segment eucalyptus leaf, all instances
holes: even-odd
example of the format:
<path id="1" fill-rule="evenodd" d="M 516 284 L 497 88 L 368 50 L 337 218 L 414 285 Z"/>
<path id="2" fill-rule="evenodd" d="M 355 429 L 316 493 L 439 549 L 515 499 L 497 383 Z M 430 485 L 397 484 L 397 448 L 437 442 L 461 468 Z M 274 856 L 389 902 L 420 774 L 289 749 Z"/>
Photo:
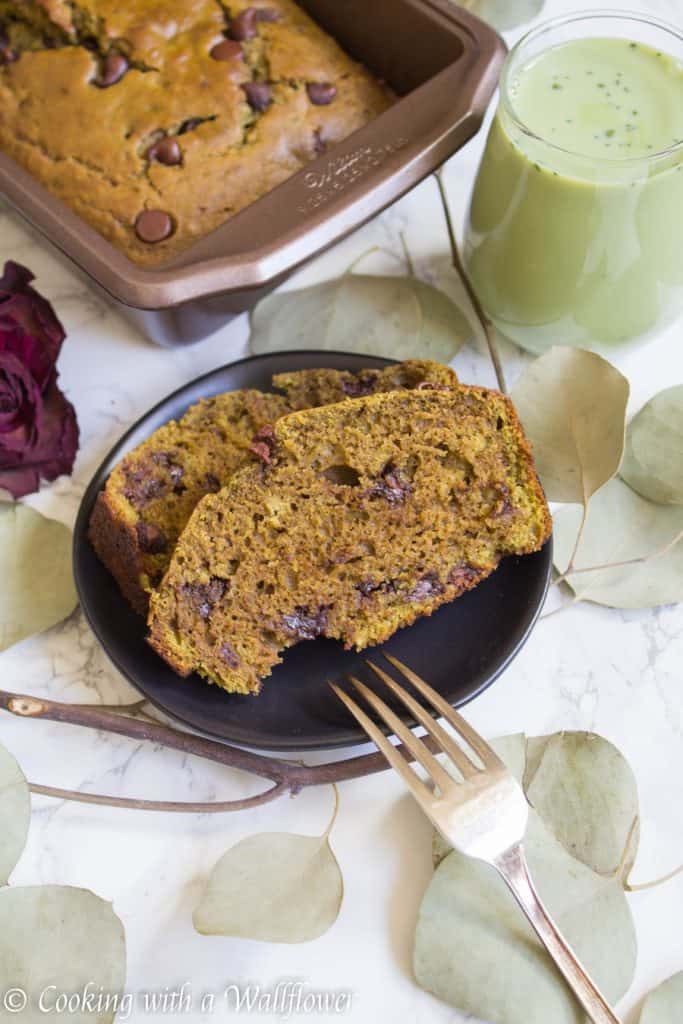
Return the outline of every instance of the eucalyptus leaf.
<path id="1" fill-rule="evenodd" d="M 0 744 L 0 885 L 5 885 L 25 846 L 30 818 L 30 794 L 26 780 L 16 761 L 4 747 Z"/>
<path id="2" fill-rule="evenodd" d="M 683 539 L 665 551 L 683 529 L 683 507 L 661 505 L 650 502 L 638 495 L 618 477 L 605 485 L 592 499 L 574 564 L 579 569 L 643 558 L 642 562 L 569 575 L 567 581 L 578 598 L 616 608 L 646 608 L 683 601 Z M 574 546 L 581 519 L 581 510 L 575 506 L 559 509 L 554 518 L 554 560 L 561 574 L 566 568 Z"/>
<path id="3" fill-rule="evenodd" d="M 586 1018 L 497 873 L 484 863 L 453 852 L 442 861 L 431 881 L 420 908 L 414 946 L 414 973 L 419 984 L 445 1002 L 490 1024 L 584 1024 Z M 567 939 L 611 1002 L 616 1002 L 630 986 L 636 965 L 636 938 L 630 910 L 619 881 L 599 876 L 569 855 L 532 810 L 526 840 L 526 851 L 532 875 L 540 894 Z"/>
<path id="4" fill-rule="evenodd" d="M 683 1019 L 683 972 L 680 972 L 670 978 L 650 993 L 644 1002 L 640 1018 L 640 1024 L 679 1024 Z"/>
<path id="5" fill-rule="evenodd" d="M 624 448 L 625 420 L 630 385 L 622 374 L 598 355 L 581 349 L 555 347 L 531 363 L 517 381 L 511 395 L 525 430 L 533 446 L 537 468 L 549 501 L 587 503 L 591 496 L 618 471 Z"/>
<path id="6" fill-rule="evenodd" d="M 40 1008 L 39 1001 L 42 992 L 44 1006 L 52 1006 L 59 993 L 83 993 L 86 988 L 109 997 L 109 1004 L 98 1007 L 79 1006 L 64 1015 L 71 1024 L 108 1024 L 115 1019 L 115 998 L 120 999 L 125 980 L 126 958 L 123 926 L 110 904 L 84 889 L 61 886 L 46 886 L 7 888 L 0 891 L 0 992 L 23 989 L 28 999 L 27 1008 L 15 1017 L 24 1024 L 37 1024 L 46 1020 L 46 1012 Z"/>
<path id="7" fill-rule="evenodd" d="M 528 740 L 524 788 L 528 800 L 557 839 L 571 855 L 602 875 L 626 877 L 635 859 L 639 834 L 639 810 L 637 786 L 632 770 L 617 748 L 600 736 L 586 732 L 562 732 Z"/>
<path id="8" fill-rule="evenodd" d="M 227 851 L 214 867 L 199 905 L 193 915 L 194 928 L 202 934 L 241 937 L 267 942 L 298 943 L 314 940 L 328 930 L 337 918 L 343 898 L 343 881 L 340 869 L 329 843 L 329 834 L 336 816 L 338 804 L 337 798 L 332 820 L 323 836 L 311 836 L 283 833 L 262 833 L 246 838 Z"/>
<path id="9" fill-rule="evenodd" d="M 0 507 L 0 617 L 0 652 L 27 637 L 45 630 L 66 618 L 76 606 L 77 598 L 71 567 L 71 535 L 69 530 L 59 522 L 45 517 L 28 506 L 17 503 L 2 503 Z"/>
<path id="10" fill-rule="evenodd" d="M 395 359 L 422 358 L 448 363 L 472 333 L 466 317 L 447 295 L 413 277 L 376 276 L 347 273 L 341 277 L 301 290 L 276 293 L 263 299 L 254 309 L 251 320 L 251 348 L 254 353 L 265 353 L 283 349 L 328 349 L 387 356 Z"/>
<path id="11" fill-rule="evenodd" d="M 545 0 L 459 0 L 460 5 L 501 31 L 513 29 L 530 21 L 541 13 L 545 5 Z"/>
<path id="12" fill-rule="evenodd" d="M 627 431 L 624 458 L 621 470 L 621 477 L 642 496 L 652 501 L 666 504 L 683 505 L 683 384 L 661 392 L 648 402 L 632 420 Z"/>

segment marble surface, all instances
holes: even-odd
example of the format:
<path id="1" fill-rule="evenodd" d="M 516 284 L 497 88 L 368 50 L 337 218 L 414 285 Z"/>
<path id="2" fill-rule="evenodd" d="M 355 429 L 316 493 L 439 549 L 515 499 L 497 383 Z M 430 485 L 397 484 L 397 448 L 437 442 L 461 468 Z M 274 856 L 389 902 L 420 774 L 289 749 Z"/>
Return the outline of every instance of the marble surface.
<path id="1" fill-rule="evenodd" d="M 252 982 L 267 990 L 282 979 L 302 979 L 310 990 L 352 992 L 344 1014 L 356 1024 L 393 1020 L 427 1024 L 461 1024 L 465 1018 L 417 988 L 410 975 L 412 932 L 419 903 L 430 874 L 430 828 L 397 779 L 388 773 L 343 786 L 333 846 L 344 871 L 346 894 L 340 918 L 331 931 L 315 943 L 289 947 L 198 936 L 190 919 L 209 869 L 225 849 L 244 836 L 263 830 L 322 831 L 329 817 L 333 792 L 325 787 L 242 814 L 215 816 L 178 816 L 83 806 L 35 797 L 28 846 L 11 880 L 15 884 L 54 882 L 88 887 L 113 902 L 127 929 L 128 991 L 167 990 L 189 983 L 194 995 Z M 539 623 L 525 648 L 497 684 L 467 708 L 468 718 L 487 736 L 522 730 L 532 735 L 563 729 L 594 729 L 613 741 L 627 755 L 637 775 L 642 803 L 642 843 L 634 880 L 647 880 L 672 870 L 681 860 L 683 832 L 683 606 L 629 613 L 580 605 Z M 77 409 L 83 438 L 75 472 L 28 500 L 36 507 L 71 525 L 83 489 L 104 453 L 131 422 L 164 395 L 201 373 L 247 353 L 248 322 L 242 317 L 199 346 L 169 353 L 147 343 L 92 292 L 4 206 L 0 205 L 0 258 L 11 257 L 33 268 L 39 288 L 54 304 L 69 333 L 60 361 L 61 382 Z M 0 737 L 33 782 L 126 796 L 202 801 L 245 795 L 256 788 L 253 780 L 170 751 L 62 725 L 1 718 Z M 400 235 L 403 231 L 418 274 L 458 298 L 461 290 L 449 266 L 446 234 L 434 180 L 428 180 L 372 223 L 306 269 L 290 286 L 294 287 L 338 273 L 369 249 L 363 269 L 402 272 Z M 78 611 L 67 622 L 0 655 L 2 687 L 68 701 L 126 702 L 136 695 L 107 660 Z M 683 967 L 680 927 L 683 875 L 665 886 L 630 897 L 640 944 L 636 981 L 620 1008 L 628 1024 L 635 1024 L 639 1005 L 647 989 Z M 646 347 L 614 357 L 632 384 L 632 411 L 661 388 L 683 380 L 680 322 Z M 462 217 L 483 141 L 482 134 L 447 164 L 446 184 L 458 221 Z M 458 354 L 454 364 L 463 380 L 491 385 L 494 379 L 480 339 Z M 635 5 L 683 24 L 680 0 Z M 507 346 L 502 354 L 511 379 L 523 364 L 522 354 Z M 195 1005 L 183 1018 L 199 1022 L 226 1015 L 203 1013 Z M 578 9 L 574 3 L 550 0 L 546 14 Z M 169 1017 L 136 1009 L 132 1019 Z M 328 1015 L 312 1012 L 305 1018 L 322 1022 Z M 253 1020 L 272 1020 L 272 1015 L 252 1013 Z"/>

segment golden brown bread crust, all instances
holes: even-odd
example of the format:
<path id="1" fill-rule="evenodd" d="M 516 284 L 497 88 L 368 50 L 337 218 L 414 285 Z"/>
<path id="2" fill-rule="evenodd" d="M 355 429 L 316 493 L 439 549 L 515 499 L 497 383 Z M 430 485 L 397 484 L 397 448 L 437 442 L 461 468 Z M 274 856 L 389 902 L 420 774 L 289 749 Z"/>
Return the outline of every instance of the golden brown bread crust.
<path id="1" fill-rule="evenodd" d="M 90 521 L 89 536 L 95 551 L 116 580 L 124 596 L 138 613 L 146 615 L 150 593 L 167 569 L 175 543 L 197 502 L 207 493 L 220 489 L 248 455 L 256 431 L 292 410 L 340 401 L 348 397 L 398 388 L 408 389 L 424 385 L 439 386 L 458 383 L 456 375 L 448 367 L 431 361 L 411 360 L 378 370 L 342 371 L 327 369 L 297 371 L 273 377 L 273 384 L 285 394 L 275 395 L 247 389 L 205 399 L 191 407 L 179 421 L 168 422 L 122 459 L 111 473 L 104 490 L 99 495 Z"/>
<path id="2" fill-rule="evenodd" d="M 200 501 L 182 535 L 162 584 L 150 597 L 150 645 L 181 675 L 197 672 L 231 692 L 256 693 L 285 649 L 302 640 L 324 635 L 359 650 L 378 643 L 476 585 L 495 569 L 503 556 L 537 551 L 551 534 L 550 515 L 519 420 L 508 398 L 483 388 L 458 386 L 384 393 L 287 415 L 275 424 L 262 466 L 247 466 L 236 472 L 223 490 Z"/>
<path id="3" fill-rule="evenodd" d="M 122 594 L 138 614 L 146 616 L 149 600 L 148 594 L 142 587 L 140 581 L 145 573 L 144 555 L 140 546 L 134 525 L 122 518 L 109 493 L 105 490 L 99 493 L 94 506 L 89 525 L 88 537 L 98 556 L 114 578 Z"/>
<path id="4" fill-rule="evenodd" d="M 154 0 L 4 0 L 0 0 L 0 148 L 23 166 L 136 263 L 152 265 L 168 260 L 296 172 L 306 163 L 381 113 L 390 104 L 389 92 L 349 56 L 291 0 L 228 0 Z M 140 240 L 134 225 L 144 210 L 158 210 L 170 215 L 174 233 L 156 244 Z M 218 60 L 210 54 L 228 51 L 236 55 Z M 150 155 L 150 148 L 163 140 L 162 150 Z"/>

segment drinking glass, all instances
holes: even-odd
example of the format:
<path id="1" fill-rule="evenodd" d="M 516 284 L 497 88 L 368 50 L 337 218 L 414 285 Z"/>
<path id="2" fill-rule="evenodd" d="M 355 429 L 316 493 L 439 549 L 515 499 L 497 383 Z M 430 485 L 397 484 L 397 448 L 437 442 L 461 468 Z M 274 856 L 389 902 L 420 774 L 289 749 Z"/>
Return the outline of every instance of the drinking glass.
<path id="1" fill-rule="evenodd" d="M 598 158 L 560 147 L 525 124 L 515 106 L 516 84 L 531 60 L 549 48 L 580 38 L 634 40 L 670 57 L 683 76 L 683 35 L 671 26 L 647 16 L 607 11 L 558 18 L 532 30 L 510 51 L 502 72 L 499 104 L 489 135 L 473 192 L 466 227 L 464 259 L 472 284 L 485 311 L 503 334 L 536 354 L 555 344 L 602 349 L 645 335 L 676 316 L 683 305 L 683 138 L 648 156 L 605 155 Z M 673 75 L 670 88 L 681 87 Z"/>

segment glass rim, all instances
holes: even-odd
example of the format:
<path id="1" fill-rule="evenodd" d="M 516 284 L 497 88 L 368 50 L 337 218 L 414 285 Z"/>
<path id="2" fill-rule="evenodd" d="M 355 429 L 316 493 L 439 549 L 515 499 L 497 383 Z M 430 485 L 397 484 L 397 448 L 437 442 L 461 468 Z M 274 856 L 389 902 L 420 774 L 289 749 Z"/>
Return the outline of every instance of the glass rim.
<path id="1" fill-rule="evenodd" d="M 559 145 L 531 129 L 517 113 L 510 95 L 509 78 L 515 59 L 526 44 L 554 29 L 578 22 L 588 22 L 603 19 L 638 22 L 664 31 L 678 40 L 683 46 L 683 32 L 674 25 L 662 19 L 637 11 L 613 9 L 586 9 L 569 14 L 559 15 L 531 28 L 512 47 L 507 55 L 500 77 L 500 102 L 506 114 L 523 135 L 563 155 L 588 160 L 597 164 L 619 167 L 646 165 L 668 158 L 683 150 L 683 139 L 661 150 L 643 156 L 613 156 L 597 157 Z"/>

